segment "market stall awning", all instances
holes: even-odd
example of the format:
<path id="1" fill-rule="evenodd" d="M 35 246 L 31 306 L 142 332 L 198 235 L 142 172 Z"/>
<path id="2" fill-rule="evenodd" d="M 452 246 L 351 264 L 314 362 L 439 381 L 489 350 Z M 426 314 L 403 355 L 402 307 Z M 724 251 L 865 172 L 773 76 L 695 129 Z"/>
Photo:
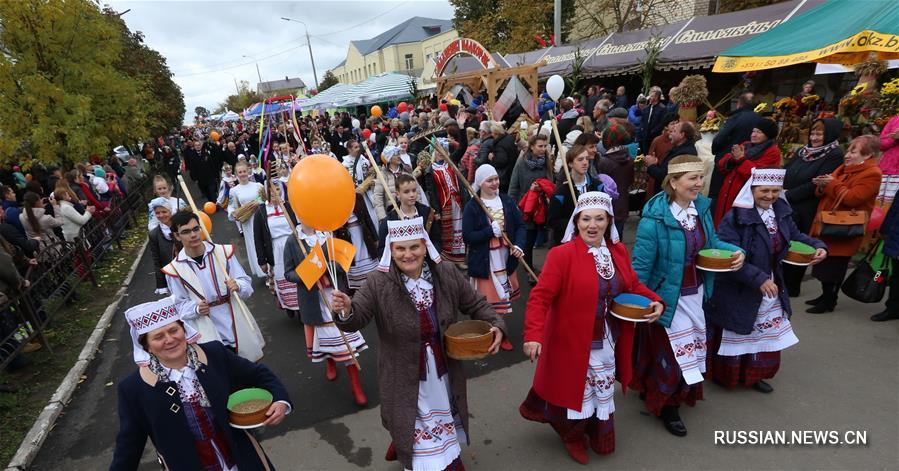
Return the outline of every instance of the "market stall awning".
<path id="1" fill-rule="evenodd" d="M 581 67 L 589 60 L 612 35 L 612 34 L 586 40 L 576 43 L 560 46 L 552 47 L 541 59 L 547 63 L 539 69 L 539 75 L 542 77 L 558 74 L 568 75 L 572 73 L 576 65 L 577 60 L 580 59 Z"/>
<path id="2" fill-rule="evenodd" d="M 584 62 L 582 70 L 590 75 L 610 75 L 618 73 L 624 73 L 640 67 L 640 63 L 646 56 L 646 52 L 651 42 L 656 41 L 663 48 L 689 23 L 690 19 L 679 21 L 655 28 L 615 33 L 604 39 L 601 46 L 597 48 L 593 55 Z"/>
<path id="3" fill-rule="evenodd" d="M 899 0 L 831 0 L 770 30 L 722 52 L 714 65 L 713 72 L 740 72 L 775 68 L 810 62 L 848 64 L 858 63 L 867 59 L 870 53 L 875 53 L 882 60 L 899 59 Z"/>
<path id="4" fill-rule="evenodd" d="M 369 78 L 355 85 L 353 89 L 346 91 L 343 100 L 335 100 L 338 107 L 345 107 L 361 105 L 366 105 L 389 101 L 394 101 L 408 98 L 413 96 L 413 85 L 418 77 L 396 73 L 383 73 Z"/>

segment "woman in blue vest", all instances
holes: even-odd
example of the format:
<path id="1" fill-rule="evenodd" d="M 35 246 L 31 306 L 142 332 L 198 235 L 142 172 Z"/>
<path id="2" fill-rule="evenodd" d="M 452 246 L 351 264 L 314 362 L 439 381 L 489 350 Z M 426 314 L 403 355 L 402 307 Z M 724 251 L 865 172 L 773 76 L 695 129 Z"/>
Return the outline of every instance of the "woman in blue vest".
<path id="1" fill-rule="evenodd" d="M 268 470 L 274 468 L 254 436 L 229 424 L 228 399 L 233 390 L 246 387 L 262 388 L 272 393 L 273 401 L 266 412 L 267 418 L 262 425 L 278 425 L 291 408 L 286 389 L 276 376 L 266 367 L 240 357 L 217 341 L 196 344 L 200 334 L 181 319 L 171 296 L 161 300 L 142 304 L 128 309 L 125 313 L 134 347 L 134 361 L 139 367 L 118 384 L 118 413 L 120 425 L 110 470 L 137 470 L 148 438 L 153 442 L 159 462 L 165 470 Z"/>
<path id="2" fill-rule="evenodd" d="M 740 269 L 745 257 L 739 247 L 719 240 L 712 221 L 711 201 L 701 194 L 704 177 L 704 166 L 697 156 L 683 155 L 670 160 L 667 175 L 662 182 L 662 191 L 647 201 L 637 230 L 636 243 L 633 252 L 633 264 L 639 280 L 663 299 L 666 307 L 658 322 L 638 325 L 635 335 L 635 362 L 632 388 L 640 392 L 648 410 L 661 418 L 667 431 L 679 437 L 688 433 L 677 408 L 683 403 L 693 406 L 696 400 L 702 399 L 702 384 L 706 361 L 706 329 L 702 301 L 711 297 L 714 284 L 714 274 L 697 269 L 696 258 L 700 249 L 712 248 L 735 252 L 731 268 Z"/>
<path id="3" fill-rule="evenodd" d="M 771 393 L 774 389 L 764 380 L 774 377 L 780 367 L 780 351 L 799 342 L 789 320 L 792 313 L 781 261 L 786 257 L 791 241 L 797 241 L 816 248 L 813 265 L 826 258 L 825 244 L 800 232 L 793 220 L 791 206 L 782 196 L 785 170 L 753 168 L 749 179 L 738 194 L 731 209 L 724 217 L 718 227 L 720 239 L 737 245 L 746 251 L 747 261 L 739 271 L 723 274 L 716 277 L 714 296 L 706 306 L 706 314 L 709 321 L 709 373 L 714 381 L 730 389 L 740 384 L 764 393 Z"/>

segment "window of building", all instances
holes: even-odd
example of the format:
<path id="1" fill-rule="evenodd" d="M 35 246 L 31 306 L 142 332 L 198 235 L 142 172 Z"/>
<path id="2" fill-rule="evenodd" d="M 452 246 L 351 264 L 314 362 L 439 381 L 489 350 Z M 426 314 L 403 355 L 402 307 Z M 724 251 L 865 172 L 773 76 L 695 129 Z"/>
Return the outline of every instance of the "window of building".
<path id="1" fill-rule="evenodd" d="M 405 68 L 406 70 L 410 70 L 414 68 L 413 54 L 406 54 L 405 57 Z"/>

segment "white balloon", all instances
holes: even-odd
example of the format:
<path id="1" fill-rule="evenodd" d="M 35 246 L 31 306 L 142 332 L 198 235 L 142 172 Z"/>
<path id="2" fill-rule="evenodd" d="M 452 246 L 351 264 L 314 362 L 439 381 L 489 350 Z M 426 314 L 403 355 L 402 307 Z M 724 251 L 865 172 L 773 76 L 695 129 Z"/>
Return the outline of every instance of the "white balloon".
<path id="1" fill-rule="evenodd" d="M 551 76 L 548 80 L 546 84 L 546 90 L 550 97 L 555 101 L 559 99 L 563 94 L 565 85 L 564 80 L 560 75 L 556 74 Z"/>
<path id="2" fill-rule="evenodd" d="M 360 122 L 359 120 L 354 118 L 352 121 L 352 125 L 353 129 L 359 129 L 360 127 Z"/>

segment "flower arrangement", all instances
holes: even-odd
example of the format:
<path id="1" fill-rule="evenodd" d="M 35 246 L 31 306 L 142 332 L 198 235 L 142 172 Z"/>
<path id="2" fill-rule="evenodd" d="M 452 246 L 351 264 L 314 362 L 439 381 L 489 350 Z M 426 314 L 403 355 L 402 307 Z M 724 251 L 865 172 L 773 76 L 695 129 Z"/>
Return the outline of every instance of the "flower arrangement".
<path id="1" fill-rule="evenodd" d="M 709 110 L 706 114 L 704 119 L 699 129 L 701 133 L 708 132 L 715 132 L 719 131 L 721 125 L 723 124 L 724 120 L 715 110 Z"/>
<path id="2" fill-rule="evenodd" d="M 694 107 L 708 98 L 708 94 L 706 78 L 701 75 L 690 75 L 685 77 L 671 94 L 671 100 L 681 106 L 688 107 Z"/>
<path id="3" fill-rule="evenodd" d="M 774 103 L 774 108 L 777 112 L 782 113 L 793 112 L 798 107 L 798 103 L 794 99 L 790 97 L 786 97 L 781 99 Z"/>
<path id="4" fill-rule="evenodd" d="M 754 112 L 757 113 L 761 113 L 767 108 L 768 104 L 766 103 L 760 103 L 754 108 Z"/>
<path id="5" fill-rule="evenodd" d="M 896 78 L 888 82 L 884 83 L 880 90 L 879 106 L 882 116 L 886 117 L 890 117 L 899 113 L 899 78 Z"/>
<path id="6" fill-rule="evenodd" d="M 805 106 L 811 107 L 822 99 L 818 95 L 814 94 L 811 94 L 813 95 L 808 95 L 802 98 L 801 101 Z"/>

